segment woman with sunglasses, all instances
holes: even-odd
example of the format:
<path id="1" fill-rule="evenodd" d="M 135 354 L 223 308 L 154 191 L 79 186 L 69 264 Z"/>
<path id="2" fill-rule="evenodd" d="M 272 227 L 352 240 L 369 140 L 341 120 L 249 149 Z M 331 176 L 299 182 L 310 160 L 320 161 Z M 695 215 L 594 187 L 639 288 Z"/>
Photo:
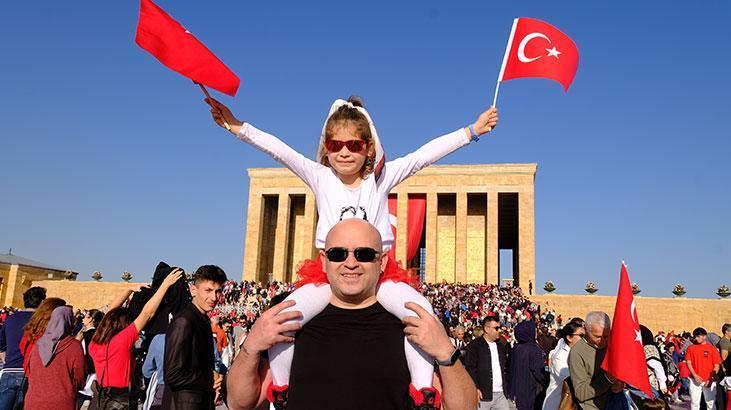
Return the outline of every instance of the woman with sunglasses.
<path id="1" fill-rule="evenodd" d="M 232 133 L 239 139 L 270 155 L 297 175 L 314 193 L 319 217 L 316 230 L 316 247 L 323 250 L 327 233 L 338 221 L 349 218 L 362 218 L 377 227 L 383 239 L 383 252 L 390 250 L 395 242 L 388 213 L 388 193 L 398 184 L 413 174 L 492 130 L 498 122 L 497 111 L 493 106 L 481 114 L 473 124 L 432 140 L 409 155 L 387 162 L 373 122 L 359 98 L 352 96 L 347 100 L 336 100 L 331 107 L 321 133 L 316 160 L 311 160 L 291 148 L 279 139 L 237 119 L 226 106 L 213 99 L 206 99 L 215 122 Z M 377 296 L 379 302 L 390 312 L 402 320 L 415 314 L 403 307 L 405 302 L 414 301 L 432 313 L 431 306 L 421 294 L 410 285 L 418 285 L 418 278 L 411 277 L 390 258 L 381 278 Z M 297 284 L 297 288 L 288 298 L 296 301 L 296 306 L 290 309 L 302 312 L 302 326 L 327 306 L 331 297 L 331 292 L 320 260 L 307 260 L 301 266 L 297 274 L 302 278 Z M 269 398 L 286 396 L 286 388 L 289 382 L 289 370 L 294 353 L 294 344 L 280 343 L 268 351 L 274 381 L 269 390 Z M 432 390 L 433 360 L 410 343 L 406 343 L 406 355 L 411 373 L 413 400 L 421 402 L 421 389 Z M 368 251 L 362 251 L 356 258 L 362 262 L 377 257 Z M 342 253 L 327 255 L 341 259 Z"/>
<path id="2" fill-rule="evenodd" d="M 580 318 L 574 318 L 567 323 L 560 331 L 561 337 L 557 345 L 548 355 L 549 379 L 549 383 L 543 405 L 543 410 L 557 410 L 561 401 L 562 387 L 564 379 L 569 378 L 568 357 L 570 350 L 585 334 L 584 324 L 584 320 Z"/>

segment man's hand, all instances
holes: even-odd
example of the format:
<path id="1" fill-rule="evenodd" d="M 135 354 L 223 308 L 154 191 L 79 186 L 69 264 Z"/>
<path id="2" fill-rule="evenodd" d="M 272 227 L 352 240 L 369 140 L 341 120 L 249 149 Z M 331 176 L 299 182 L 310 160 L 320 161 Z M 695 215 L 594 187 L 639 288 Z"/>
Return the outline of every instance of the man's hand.
<path id="1" fill-rule="evenodd" d="M 221 374 L 214 372 L 214 377 L 213 388 L 216 393 L 216 394 L 220 394 L 221 389 L 224 378 Z"/>
<path id="2" fill-rule="evenodd" d="M 481 135 L 491 131 L 497 124 L 499 119 L 497 109 L 494 107 L 490 107 L 489 109 L 479 115 L 474 125 L 475 132 Z"/>
<path id="3" fill-rule="evenodd" d="M 451 343 L 442 325 L 435 316 L 431 315 L 423 308 L 416 303 L 412 302 L 408 302 L 404 304 L 406 308 L 415 312 L 417 317 L 410 316 L 405 318 L 402 322 L 406 325 L 404 332 L 408 341 L 416 345 L 426 353 L 438 360 L 447 360 L 454 350 L 454 346 Z"/>
<path id="4" fill-rule="evenodd" d="M 218 373 L 215 372 L 213 373 L 214 377 L 213 387 L 215 394 L 214 403 L 218 403 L 220 399 L 221 395 L 222 384 L 224 379 L 224 376 Z"/>
<path id="5" fill-rule="evenodd" d="M 299 322 L 295 322 L 287 323 L 293 320 L 300 319 L 303 315 L 298 311 L 281 312 L 285 309 L 294 306 L 296 302 L 292 300 L 288 300 L 281 303 L 264 312 L 256 321 L 244 342 L 241 350 L 246 354 L 257 354 L 266 350 L 278 343 L 284 343 L 294 342 L 294 337 L 290 336 L 292 332 L 299 330 L 301 326 Z"/>
<path id="6" fill-rule="evenodd" d="M 612 384 L 611 389 L 611 391 L 614 393 L 618 393 L 622 392 L 625 387 L 625 385 L 622 381 L 618 380 L 617 380 Z"/>
<path id="7" fill-rule="evenodd" d="M 704 385 L 704 382 L 702 378 L 699 377 L 701 376 L 695 375 L 694 374 L 693 378 L 696 384 L 700 385 Z"/>

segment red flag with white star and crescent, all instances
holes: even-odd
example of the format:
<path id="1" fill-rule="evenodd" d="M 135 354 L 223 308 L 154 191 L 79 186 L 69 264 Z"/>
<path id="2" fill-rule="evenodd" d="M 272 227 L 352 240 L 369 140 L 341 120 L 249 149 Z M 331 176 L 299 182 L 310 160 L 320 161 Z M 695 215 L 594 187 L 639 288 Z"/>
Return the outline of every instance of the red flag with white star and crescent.
<path id="1" fill-rule="evenodd" d="M 572 39 L 553 26 L 543 21 L 531 18 L 521 17 L 514 20 L 505 55 L 498 80 L 499 82 L 519 78 L 534 77 L 551 79 L 560 83 L 567 92 L 575 76 L 578 67 L 579 57 L 578 48 Z"/>
<path id="2" fill-rule="evenodd" d="M 647 371 L 647 367 L 635 303 L 626 267 L 623 262 L 621 269 L 620 280 L 611 329 L 610 337 L 605 357 L 601 367 L 612 376 L 644 392 L 649 396 L 652 396 L 650 384 Z"/>

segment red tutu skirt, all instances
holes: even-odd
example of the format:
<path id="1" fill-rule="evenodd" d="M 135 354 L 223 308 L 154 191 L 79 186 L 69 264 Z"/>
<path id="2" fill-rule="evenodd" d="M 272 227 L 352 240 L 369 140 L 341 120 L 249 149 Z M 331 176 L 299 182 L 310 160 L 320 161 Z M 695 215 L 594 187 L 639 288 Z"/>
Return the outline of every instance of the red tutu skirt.
<path id="1" fill-rule="evenodd" d="M 312 283 L 315 284 L 324 284 L 329 283 L 326 273 L 322 270 L 322 257 L 320 254 L 315 260 L 310 259 L 303 261 L 298 268 L 297 274 L 300 279 L 294 284 L 296 288 Z M 421 284 L 418 275 L 412 273 L 407 270 L 402 268 L 400 263 L 395 261 L 388 256 L 385 269 L 381 274 L 378 284 L 386 281 L 403 282 L 411 286 L 417 290 L 421 290 Z"/>

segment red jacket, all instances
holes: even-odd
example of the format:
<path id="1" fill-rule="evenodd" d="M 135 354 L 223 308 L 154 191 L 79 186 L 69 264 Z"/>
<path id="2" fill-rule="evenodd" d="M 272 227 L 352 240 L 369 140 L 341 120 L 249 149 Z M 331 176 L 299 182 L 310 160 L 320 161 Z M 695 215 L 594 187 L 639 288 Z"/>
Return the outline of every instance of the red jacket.
<path id="1" fill-rule="evenodd" d="M 77 392 L 84 387 L 86 379 L 86 364 L 81 343 L 70 335 L 58 342 L 56 352 L 47 367 L 42 364 L 37 345 L 30 352 L 25 368 L 26 375 L 28 379 L 28 389 L 25 399 L 25 408 L 37 410 L 75 410 L 77 406 Z"/>

